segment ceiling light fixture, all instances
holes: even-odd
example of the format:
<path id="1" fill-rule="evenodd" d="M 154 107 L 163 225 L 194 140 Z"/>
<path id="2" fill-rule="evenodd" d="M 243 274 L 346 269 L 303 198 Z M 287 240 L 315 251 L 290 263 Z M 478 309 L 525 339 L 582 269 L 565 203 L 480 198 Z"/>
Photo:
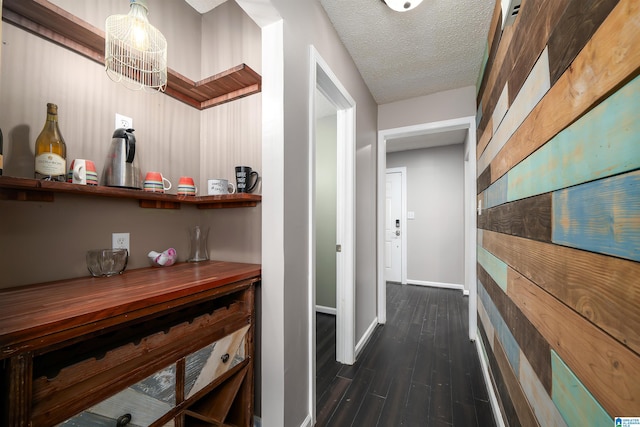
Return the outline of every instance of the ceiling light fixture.
<path id="1" fill-rule="evenodd" d="M 127 88 L 136 90 L 143 89 L 148 90 L 165 91 L 167 80 L 167 43 L 163 34 L 150 24 L 147 17 L 148 11 L 146 0 L 130 0 L 130 12 L 126 15 L 112 15 L 107 18 L 105 24 L 105 66 L 108 76 L 114 81 L 123 83 Z"/>
<path id="2" fill-rule="evenodd" d="M 413 9 L 419 5 L 423 0 L 382 0 L 390 8 L 395 11 L 402 12 L 408 11 Z"/>

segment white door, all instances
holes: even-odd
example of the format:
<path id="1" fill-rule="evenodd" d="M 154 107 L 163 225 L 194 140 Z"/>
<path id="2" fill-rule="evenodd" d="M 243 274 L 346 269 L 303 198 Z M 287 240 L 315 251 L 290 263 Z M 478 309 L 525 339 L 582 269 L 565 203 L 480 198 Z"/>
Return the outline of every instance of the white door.
<path id="1" fill-rule="evenodd" d="M 386 177 L 386 203 L 385 226 L 385 281 L 401 282 L 402 250 L 402 242 L 404 230 L 402 230 L 402 174 L 399 172 L 387 172 Z"/>

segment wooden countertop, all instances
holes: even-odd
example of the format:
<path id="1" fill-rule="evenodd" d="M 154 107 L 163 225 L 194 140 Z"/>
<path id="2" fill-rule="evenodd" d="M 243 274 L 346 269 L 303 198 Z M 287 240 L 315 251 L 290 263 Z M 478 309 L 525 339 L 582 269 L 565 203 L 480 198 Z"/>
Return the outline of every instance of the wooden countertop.
<path id="1" fill-rule="evenodd" d="M 84 277 L 0 290 L 0 360 L 17 352 L 52 344 L 82 334 L 89 333 L 123 322 L 144 317 L 182 305 L 220 295 L 225 293 L 221 286 L 249 279 L 258 280 L 261 273 L 261 265 L 216 261 L 196 263 L 180 263 L 170 267 L 152 267 L 130 270 L 125 270 L 124 274 L 105 278 Z"/>

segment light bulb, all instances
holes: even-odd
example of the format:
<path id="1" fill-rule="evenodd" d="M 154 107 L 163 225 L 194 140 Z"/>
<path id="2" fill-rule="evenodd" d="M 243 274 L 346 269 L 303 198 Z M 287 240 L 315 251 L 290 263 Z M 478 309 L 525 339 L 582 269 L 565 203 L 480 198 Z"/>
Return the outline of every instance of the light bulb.
<path id="1" fill-rule="evenodd" d="M 393 11 L 403 12 L 411 10 L 418 6 L 423 0 L 383 0 Z"/>
<path id="2" fill-rule="evenodd" d="M 144 23 L 137 19 L 132 26 L 131 31 L 131 36 L 132 45 L 137 49 L 143 51 L 148 50 L 149 44 L 148 35 Z"/>

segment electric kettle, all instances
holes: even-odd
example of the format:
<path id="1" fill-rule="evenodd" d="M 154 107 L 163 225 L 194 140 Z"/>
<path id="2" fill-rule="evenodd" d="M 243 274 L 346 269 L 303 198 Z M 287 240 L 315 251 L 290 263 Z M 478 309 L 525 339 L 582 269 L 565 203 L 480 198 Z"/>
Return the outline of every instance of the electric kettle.
<path id="1" fill-rule="evenodd" d="M 105 163 L 101 184 L 106 186 L 117 187 L 122 187 L 136 189 L 142 189 L 142 178 L 140 169 L 138 165 L 138 159 L 136 155 L 136 146 L 135 142 L 134 129 L 119 128 L 114 131 L 111 143 Z"/>

